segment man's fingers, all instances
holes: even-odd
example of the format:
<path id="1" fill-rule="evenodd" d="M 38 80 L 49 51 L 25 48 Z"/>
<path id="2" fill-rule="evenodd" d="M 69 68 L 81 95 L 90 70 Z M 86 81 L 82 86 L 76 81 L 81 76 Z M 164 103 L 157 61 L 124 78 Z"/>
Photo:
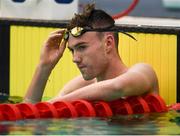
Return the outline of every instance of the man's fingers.
<path id="1" fill-rule="evenodd" d="M 65 29 L 61 29 L 57 30 L 53 32 L 51 32 L 48 38 L 48 42 L 52 43 L 56 43 L 60 44 L 63 38 L 65 31 Z"/>
<path id="2" fill-rule="evenodd" d="M 62 39 L 63 35 L 64 34 L 58 33 L 54 34 L 51 34 L 49 37 L 49 39 L 53 39 L 51 40 L 56 39 Z"/>
<path id="3" fill-rule="evenodd" d="M 65 31 L 65 29 L 61 29 L 54 31 L 49 34 L 51 35 L 56 34 L 60 34 L 61 33 L 62 35 Z"/>
<path id="4" fill-rule="evenodd" d="M 51 34 L 48 38 L 47 42 L 51 44 L 60 44 L 63 38 L 63 34 L 59 33 L 60 34 L 57 33 L 55 34 Z"/>
<path id="5" fill-rule="evenodd" d="M 66 48 L 67 41 L 65 40 L 64 39 L 61 43 L 61 45 L 59 47 L 59 57 L 61 58 L 62 57 L 64 52 Z"/>
<path id="6" fill-rule="evenodd" d="M 59 50 L 60 54 L 64 54 L 63 53 L 66 47 L 67 41 L 65 40 L 64 39 L 61 43 L 60 47 L 59 45 Z"/>

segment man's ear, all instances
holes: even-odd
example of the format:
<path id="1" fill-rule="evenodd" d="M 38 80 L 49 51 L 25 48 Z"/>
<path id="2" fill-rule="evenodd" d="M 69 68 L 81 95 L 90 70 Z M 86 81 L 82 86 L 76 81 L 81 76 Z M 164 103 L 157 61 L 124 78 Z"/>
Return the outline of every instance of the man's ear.
<path id="1" fill-rule="evenodd" d="M 105 49 L 106 53 L 110 53 L 114 47 L 115 46 L 114 43 L 114 38 L 112 34 L 107 34 L 105 40 Z"/>

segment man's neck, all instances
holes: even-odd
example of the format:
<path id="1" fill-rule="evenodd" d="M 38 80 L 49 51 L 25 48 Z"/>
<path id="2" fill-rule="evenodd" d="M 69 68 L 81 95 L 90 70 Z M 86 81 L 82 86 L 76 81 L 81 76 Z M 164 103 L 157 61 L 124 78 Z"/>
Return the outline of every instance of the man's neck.
<path id="1" fill-rule="evenodd" d="M 113 62 L 112 60 L 109 66 L 108 68 L 107 66 L 107 68 L 101 75 L 97 77 L 97 80 L 98 82 L 101 81 L 114 78 L 124 73 L 128 70 L 128 67 L 120 60 L 116 61 Z"/>

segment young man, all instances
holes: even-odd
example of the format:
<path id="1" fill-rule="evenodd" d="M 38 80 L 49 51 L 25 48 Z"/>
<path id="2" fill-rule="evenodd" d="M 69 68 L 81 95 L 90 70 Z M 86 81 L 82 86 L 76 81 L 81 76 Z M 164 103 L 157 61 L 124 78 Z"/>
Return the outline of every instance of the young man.
<path id="1" fill-rule="evenodd" d="M 66 31 L 66 30 L 59 30 L 52 33 L 50 35 L 46 42 L 45 42 L 41 53 L 39 65 L 38 65 L 26 95 L 24 99 L 25 102 L 30 102 L 35 103 L 40 101 L 43 94 L 46 83 L 51 72 L 63 55 L 64 49 L 65 51 L 67 40 L 68 42 L 68 49 L 72 52 L 73 60 L 76 64 L 80 71 L 82 75 L 75 78 L 65 85 L 57 96 L 49 101 L 52 102 L 62 100 L 71 101 L 76 99 L 97 100 L 102 100 L 109 101 L 114 100 L 118 98 L 136 95 L 141 95 L 149 92 L 153 92 L 158 93 L 158 82 L 157 77 L 152 67 L 147 64 L 140 63 L 133 66 L 129 68 L 124 64 L 118 52 L 118 32 L 113 31 L 115 27 L 113 18 L 103 11 L 94 9 L 94 5 L 88 5 L 82 14 L 77 15 L 72 19 Z"/>

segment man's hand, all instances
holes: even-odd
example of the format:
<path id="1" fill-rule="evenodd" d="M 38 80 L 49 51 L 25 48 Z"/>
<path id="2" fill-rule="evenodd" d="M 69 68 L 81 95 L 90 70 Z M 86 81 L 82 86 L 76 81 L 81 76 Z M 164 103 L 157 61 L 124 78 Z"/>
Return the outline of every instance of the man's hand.
<path id="1" fill-rule="evenodd" d="M 49 35 L 48 39 L 45 42 L 41 52 L 40 59 L 40 65 L 50 70 L 52 70 L 62 56 L 66 47 L 66 43 L 67 43 L 64 39 L 63 41 L 63 37 L 65 30 L 58 30 L 53 32 Z"/>

